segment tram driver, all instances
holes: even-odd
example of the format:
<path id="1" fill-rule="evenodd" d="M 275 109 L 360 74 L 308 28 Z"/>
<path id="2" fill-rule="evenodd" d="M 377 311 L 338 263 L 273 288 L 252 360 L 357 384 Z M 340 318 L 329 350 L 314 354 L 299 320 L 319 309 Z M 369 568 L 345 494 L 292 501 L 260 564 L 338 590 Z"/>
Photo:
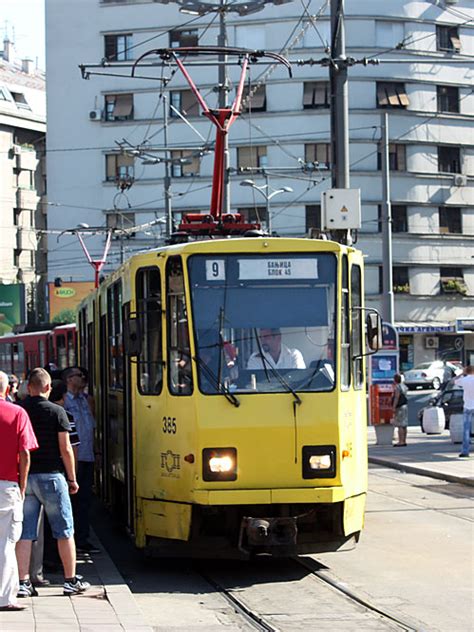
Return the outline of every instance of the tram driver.
<path id="1" fill-rule="evenodd" d="M 250 356 L 247 365 L 247 370 L 260 370 L 265 369 L 267 365 L 277 369 L 306 369 L 306 365 L 302 353 L 297 349 L 288 347 L 282 343 L 282 336 L 280 328 L 261 328 L 258 333 L 259 343 L 259 349 Z"/>

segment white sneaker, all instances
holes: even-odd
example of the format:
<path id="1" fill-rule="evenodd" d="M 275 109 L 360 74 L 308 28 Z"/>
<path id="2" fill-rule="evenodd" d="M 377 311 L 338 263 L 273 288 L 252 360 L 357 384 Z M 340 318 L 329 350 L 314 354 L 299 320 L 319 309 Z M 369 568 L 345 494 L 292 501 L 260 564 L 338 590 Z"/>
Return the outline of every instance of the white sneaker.
<path id="1" fill-rule="evenodd" d="M 66 595 L 80 594 L 86 591 L 90 588 L 90 583 L 83 581 L 81 577 L 76 576 L 73 581 L 65 581 L 63 587 L 63 594 Z"/>

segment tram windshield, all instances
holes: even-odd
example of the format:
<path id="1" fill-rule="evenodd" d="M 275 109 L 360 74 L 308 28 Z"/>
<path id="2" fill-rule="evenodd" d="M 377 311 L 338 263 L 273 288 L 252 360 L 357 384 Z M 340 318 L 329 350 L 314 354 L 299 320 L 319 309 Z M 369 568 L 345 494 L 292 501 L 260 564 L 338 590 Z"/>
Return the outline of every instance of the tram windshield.
<path id="1" fill-rule="evenodd" d="M 210 256 L 194 255 L 189 258 L 189 269 L 193 319 L 200 390 L 205 394 L 262 392 L 329 391 L 335 387 L 335 352 L 336 258 L 332 253 L 313 254 L 299 254 L 291 253 L 265 256 L 236 254 Z"/>

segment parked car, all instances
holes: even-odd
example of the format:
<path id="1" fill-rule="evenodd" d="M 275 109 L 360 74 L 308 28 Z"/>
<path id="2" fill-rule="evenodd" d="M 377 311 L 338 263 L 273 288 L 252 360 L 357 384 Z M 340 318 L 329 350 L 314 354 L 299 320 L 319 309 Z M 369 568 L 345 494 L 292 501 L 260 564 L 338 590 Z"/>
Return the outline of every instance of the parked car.
<path id="1" fill-rule="evenodd" d="M 448 382 L 454 377 L 462 373 L 462 368 L 450 362 L 444 362 L 439 360 L 430 362 L 423 363 L 409 370 L 404 372 L 404 381 L 408 388 L 426 387 L 430 387 L 437 390 L 444 384 Z"/>
<path id="2" fill-rule="evenodd" d="M 424 411 L 428 408 L 435 406 L 443 408 L 445 414 L 446 424 L 446 429 L 449 429 L 450 418 L 452 414 L 462 414 L 463 410 L 463 388 L 453 385 L 438 394 L 429 401 L 428 405 L 418 411 L 418 418 L 422 431 L 423 429 L 422 421 Z"/>

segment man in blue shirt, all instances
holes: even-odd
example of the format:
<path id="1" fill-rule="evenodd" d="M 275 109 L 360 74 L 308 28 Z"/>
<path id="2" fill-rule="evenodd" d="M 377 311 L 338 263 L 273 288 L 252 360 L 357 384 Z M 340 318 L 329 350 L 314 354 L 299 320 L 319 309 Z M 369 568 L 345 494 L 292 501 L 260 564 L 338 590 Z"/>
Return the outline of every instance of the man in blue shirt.
<path id="1" fill-rule="evenodd" d="M 87 376 L 85 370 L 79 367 L 71 367 L 64 372 L 64 377 L 67 387 L 67 391 L 64 401 L 64 408 L 73 415 L 80 442 L 77 455 L 77 478 L 79 486 L 79 491 L 73 505 L 76 540 L 76 547 L 78 551 L 88 553 L 99 552 L 96 548 L 88 542 L 89 532 L 89 510 L 92 498 L 92 490 L 94 478 L 94 465 L 95 461 L 94 444 L 95 422 L 88 398 L 84 392 L 87 382 Z"/>

